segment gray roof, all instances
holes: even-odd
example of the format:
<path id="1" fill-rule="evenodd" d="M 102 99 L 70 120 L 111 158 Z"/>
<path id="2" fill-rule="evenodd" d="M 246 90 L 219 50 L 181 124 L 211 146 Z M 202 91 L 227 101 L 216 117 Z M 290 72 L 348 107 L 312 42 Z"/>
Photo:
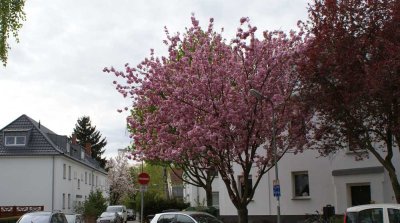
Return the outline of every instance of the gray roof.
<path id="1" fill-rule="evenodd" d="M 65 156 L 76 161 L 105 173 L 105 170 L 100 167 L 98 162 L 85 153 L 84 159 L 81 159 L 81 152 L 85 149 L 79 145 L 71 143 L 67 136 L 58 135 L 44 126 L 24 114 L 0 130 L 0 156 L 49 156 L 56 155 Z M 5 146 L 4 139 L 5 134 L 9 134 L 11 132 L 20 132 L 20 133 L 28 136 L 26 146 Z M 67 153 L 67 144 L 70 144 L 70 151 Z"/>

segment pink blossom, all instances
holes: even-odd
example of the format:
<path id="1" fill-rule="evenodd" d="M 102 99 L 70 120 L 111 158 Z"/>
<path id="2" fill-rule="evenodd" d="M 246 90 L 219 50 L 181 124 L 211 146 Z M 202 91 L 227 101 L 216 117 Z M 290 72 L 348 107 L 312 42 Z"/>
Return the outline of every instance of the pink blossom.
<path id="1" fill-rule="evenodd" d="M 202 168 L 214 167 L 223 175 L 227 185 L 237 185 L 228 175 L 234 173 L 233 164 L 243 168 L 241 172 L 248 173 L 250 168 L 256 168 L 257 177 L 261 178 L 271 167 L 272 145 L 272 113 L 276 114 L 276 131 L 278 151 L 280 155 L 289 148 L 301 151 L 304 141 L 295 140 L 301 129 L 299 125 L 292 124 L 294 120 L 308 118 L 293 115 L 297 102 L 291 97 L 298 82 L 297 73 L 293 68 L 299 54 L 297 50 L 303 44 L 294 32 L 290 38 L 280 31 L 264 32 L 263 39 L 258 39 L 255 34 L 257 28 L 249 25 L 238 29 L 235 37 L 229 43 L 218 33 L 213 30 L 212 18 L 207 30 L 202 30 L 197 19 L 193 15 L 192 25 L 184 34 L 170 35 L 166 28 L 168 56 L 156 57 L 153 53 L 136 66 L 136 70 L 127 70 L 133 74 L 111 72 L 125 80 L 124 84 L 117 85 L 117 90 L 125 97 L 129 94 L 133 99 L 128 123 L 137 153 L 145 154 L 143 159 L 171 162 Z M 257 99 L 248 92 L 252 88 L 264 95 L 264 99 Z M 249 22 L 249 18 L 245 17 L 239 20 L 241 24 Z"/>
<path id="2" fill-rule="evenodd" d="M 247 17 L 242 17 L 240 20 L 240 24 L 242 24 L 249 21 L 249 18 Z"/>

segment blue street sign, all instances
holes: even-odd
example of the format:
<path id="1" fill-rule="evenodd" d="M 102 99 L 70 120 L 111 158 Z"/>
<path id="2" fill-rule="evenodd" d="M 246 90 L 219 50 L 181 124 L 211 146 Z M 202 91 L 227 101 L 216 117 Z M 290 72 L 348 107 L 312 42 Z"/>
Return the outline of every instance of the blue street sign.
<path id="1" fill-rule="evenodd" d="M 274 197 L 280 197 L 281 196 L 280 189 L 280 185 L 278 184 L 276 185 L 274 185 L 273 188 L 273 193 Z"/>

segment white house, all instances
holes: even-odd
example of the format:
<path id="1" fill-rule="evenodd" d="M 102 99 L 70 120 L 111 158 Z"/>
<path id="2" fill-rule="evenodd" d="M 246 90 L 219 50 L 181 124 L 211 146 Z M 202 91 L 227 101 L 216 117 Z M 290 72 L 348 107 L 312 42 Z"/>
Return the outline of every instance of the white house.
<path id="1" fill-rule="evenodd" d="M 23 115 L 0 130 L 0 206 L 42 206 L 44 210 L 60 210 L 66 213 L 73 213 L 75 205 L 82 203 L 89 195 L 90 191 L 100 189 L 105 197 L 108 187 L 106 183 L 107 175 L 106 171 L 100 167 L 98 163 L 89 156 L 90 145 L 84 148 L 76 144 L 76 139 L 69 140 L 66 136 L 58 135 L 32 119 L 25 115 Z M 5 212 L 6 208 L 1 211 Z"/>
<path id="2" fill-rule="evenodd" d="M 316 151 L 307 150 L 303 153 L 295 155 L 291 153 L 286 154 L 278 163 L 279 179 L 281 190 L 280 205 L 282 222 L 296 222 L 300 219 L 304 219 L 306 214 L 314 214 L 317 210 L 322 214 L 323 207 L 329 205 L 334 206 L 336 214 L 342 215 L 348 207 L 361 204 L 372 203 L 396 203 L 394 194 L 388 174 L 373 155 L 361 161 L 355 161 L 355 154 L 348 151 L 342 151 L 329 157 L 320 157 Z M 255 193 L 253 200 L 248 204 L 249 222 L 276 222 L 277 206 L 277 201 L 273 194 L 273 182 L 275 178 L 275 169 L 271 169 L 262 179 Z M 213 200 L 214 206 L 219 208 L 221 217 L 227 222 L 237 222 L 237 211 L 230 200 L 223 181 L 218 176 L 213 183 Z M 205 194 L 204 189 L 185 184 L 184 197 L 194 206 L 205 201 Z M 400 170 L 400 157 L 398 149 L 394 156 L 396 170 Z"/>

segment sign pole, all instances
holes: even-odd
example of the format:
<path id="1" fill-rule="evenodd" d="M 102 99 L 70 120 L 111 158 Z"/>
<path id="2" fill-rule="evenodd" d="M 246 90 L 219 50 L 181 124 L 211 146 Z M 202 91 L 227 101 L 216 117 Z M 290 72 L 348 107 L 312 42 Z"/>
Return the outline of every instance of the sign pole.
<path id="1" fill-rule="evenodd" d="M 143 219 L 144 201 L 144 194 L 145 186 L 149 183 L 150 179 L 150 177 L 147 173 L 143 172 L 138 175 L 138 181 L 141 186 L 140 188 L 141 194 L 141 219 L 140 223 L 143 223 Z"/>
<path id="2" fill-rule="evenodd" d="M 141 215 L 140 215 L 141 217 L 141 221 L 139 222 L 143 223 L 143 217 L 144 203 L 144 191 L 142 187 L 141 190 Z"/>

